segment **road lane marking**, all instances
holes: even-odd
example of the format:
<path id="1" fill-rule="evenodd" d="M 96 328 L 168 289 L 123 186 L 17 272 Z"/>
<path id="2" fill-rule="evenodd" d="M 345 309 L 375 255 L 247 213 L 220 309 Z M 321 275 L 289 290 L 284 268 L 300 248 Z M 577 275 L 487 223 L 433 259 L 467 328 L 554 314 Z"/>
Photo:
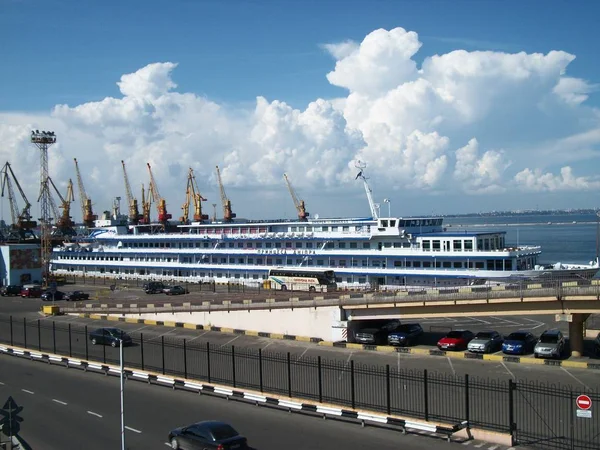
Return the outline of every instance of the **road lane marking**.
<path id="1" fill-rule="evenodd" d="M 308 347 L 307 347 L 302 354 L 298 357 L 296 361 L 299 361 L 306 353 L 309 349 Z"/>
<path id="2" fill-rule="evenodd" d="M 164 333 L 150 339 L 148 340 L 150 341 L 155 340 L 167 335 L 176 331 L 177 329 L 175 328 L 173 329 L 168 331 Z"/>
<path id="3" fill-rule="evenodd" d="M 591 388 L 583 382 L 581 380 L 566 369 L 564 367 L 560 367 L 560 368 L 574 379 L 588 390 L 591 391 Z"/>
<path id="4" fill-rule="evenodd" d="M 140 434 L 143 433 L 139 430 L 135 429 L 128 426 L 125 426 L 124 428 L 133 432 Z"/>
<path id="5" fill-rule="evenodd" d="M 210 330 L 206 331 L 193 338 L 185 340 L 187 341 L 185 342 L 190 342 L 203 336 L 210 332 Z"/>
<path id="6" fill-rule="evenodd" d="M 272 344 L 275 342 L 273 341 L 271 341 L 266 344 L 268 345 L 266 345 L 261 349 L 264 350 Z"/>
<path id="7" fill-rule="evenodd" d="M 144 329 L 149 327 L 150 326 L 146 325 L 130 331 L 130 333 L 137 332 Z"/>
<path id="8" fill-rule="evenodd" d="M 447 357 L 447 359 L 449 363 L 449 364 L 454 376 L 456 376 L 456 372 L 454 368 L 450 357 Z"/>
<path id="9" fill-rule="evenodd" d="M 523 318 L 523 320 L 525 320 L 529 322 L 539 324 L 535 326 L 530 328 L 531 329 L 536 329 L 546 325 L 545 323 L 534 320 L 533 319 Z"/>
<path id="10" fill-rule="evenodd" d="M 353 353 L 353 351 L 351 351 L 349 356 L 347 360 L 345 365 L 344 366 L 344 370 L 342 370 L 338 378 L 338 380 L 341 380 L 342 376 L 345 374 L 345 370 L 348 365 L 349 365 L 351 357 L 352 357 Z"/>
<path id="11" fill-rule="evenodd" d="M 5 383 L 1 382 L 0 381 L 0 385 L 5 385 Z"/>
<path id="12" fill-rule="evenodd" d="M 473 317 L 472 316 L 471 320 L 482 323 L 488 325 L 491 323 L 491 322 L 483 320 L 484 319 L 480 319 Z"/>
<path id="13" fill-rule="evenodd" d="M 516 378 L 514 374 L 509 370 L 504 361 L 501 362 L 502 365 L 505 369 L 510 375 L 513 379 L 514 380 L 516 380 Z"/>
<path id="14" fill-rule="evenodd" d="M 163 443 L 170 448 L 171 448 L 171 444 L 167 442 Z"/>
<path id="15" fill-rule="evenodd" d="M 65 405 L 66 407 L 67 403 L 56 399 L 54 399 L 52 400 L 52 401 L 62 405 Z"/>
<path id="16" fill-rule="evenodd" d="M 87 411 L 88 414 L 101 418 L 103 417 L 103 416 L 97 413 L 91 411 Z"/>
<path id="17" fill-rule="evenodd" d="M 22 391 L 26 393 L 31 394 L 32 394 L 33 396 L 34 392 L 29 390 L 23 389 L 21 389 Z"/>
<path id="18" fill-rule="evenodd" d="M 231 343 L 240 337 L 242 335 L 238 335 L 236 336 L 220 346 L 221 348 Z"/>

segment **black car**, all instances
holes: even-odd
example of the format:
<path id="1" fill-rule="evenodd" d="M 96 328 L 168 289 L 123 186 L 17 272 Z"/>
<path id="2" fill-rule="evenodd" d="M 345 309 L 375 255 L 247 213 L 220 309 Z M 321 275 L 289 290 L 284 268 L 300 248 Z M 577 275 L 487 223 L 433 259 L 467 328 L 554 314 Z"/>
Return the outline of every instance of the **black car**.
<path id="1" fill-rule="evenodd" d="M 143 289 L 146 294 L 153 294 L 162 293 L 165 286 L 162 282 L 158 282 L 154 281 L 155 282 L 151 282 L 144 284 Z"/>
<path id="2" fill-rule="evenodd" d="M 61 291 L 55 291 L 53 294 L 52 291 L 48 290 L 41 295 L 41 300 L 44 301 L 63 300 L 65 295 L 65 293 Z"/>
<path id="3" fill-rule="evenodd" d="M 182 295 L 187 293 L 187 291 L 184 287 L 177 285 L 175 286 L 169 286 L 165 288 L 164 288 L 163 292 L 167 295 Z"/>
<path id="4" fill-rule="evenodd" d="M 5 296 L 19 296 L 21 292 L 22 288 L 22 286 L 18 285 L 9 285 L 1 288 L 0 293 L 0 295 Z"/>
<path id="5" fill-rule="evenodd" d="M 423 330 L 420 324 L 416 323 L 409 323 L 400 325 L 397 330 L 392 332 L 388 334 L 388 345 L 407 346 L 414 345 L 417 341 L 419 337 L 423 334 Z"/>
<path id="6" fill-rule="evenodd" d="M 381 344 L 386 344 L 389 333 L 396 331 L 400 325 L 400 322 L 396 320 L 390 321 L 386 321 L 370 320 L 372 321 L 364 321 L 369 324 L 360 329 L 355 333 L 354 338 L 357 343 L 374 345 Z"/>
<path id="7" fill-rule="evenodd" d="M 100 328 L 93 331 L 89 334 L 89 339 L 93 345 L 100 344 L 106 345 L 110 345 L 113 347 L 119 347 L 119 341 L 122 340 L 125 347 L 132 344 L 132 338 L 124 331 L 120 329 L 116 328 Z"/>
<path id="8" fill-rule="evenodd" d="M 63 298 L 64 300 L 69 301 L 75 301 L 88 300 L 89 298 L 89 294 L 81 291 L 74 291 L 70 293 L 66 293 Z"/>
<path id="9" fill-rule="evenodd" d="M 239 434 L 232 426 L 226 423 L 218 421 L 203 421 L 187 426 L 174 429 L 169 434 L 169 442 L 172 449 L 183 449 L 187 450 L 198 449 L 209 450 L 207 449 L 220 450 L 246 450 L 250 448 L 247 444 L 247 439 Z"/>

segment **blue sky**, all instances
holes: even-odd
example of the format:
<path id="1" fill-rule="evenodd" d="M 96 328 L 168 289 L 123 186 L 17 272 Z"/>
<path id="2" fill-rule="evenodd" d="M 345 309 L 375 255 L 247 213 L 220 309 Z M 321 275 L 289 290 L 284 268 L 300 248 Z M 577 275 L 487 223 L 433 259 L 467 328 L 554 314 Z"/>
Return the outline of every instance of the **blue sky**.
<path id="1" fill-rule="evenodd" d="M 156 61 L 177 61 L 183 68 L 174 77 L 181 91 L 194 92 L 227 102 L 253 102 L 257 95 L 286 101 L 297 107 L 303 107 L 315 98 L 339 96 L 343 91 L 330 85 L 324 77 L 332 66 L 332 58 L 319 48 L 319 44 L 351 39 L 360 40 L 373 29 L 401 27 L 417 31 L 427 51 L 416 58 L 457 49 L 541 52 L 560 49 L 577 55 L 577 59 L 569 68 L 570 75 L 592 79 L 599 73 L 597 20 L 600 14 L 600 2 L 574 1 L 397 0 L 351 1 L 201 0 L 132 0 L 128 1 L 2 0 L 0 4 L 0 39 L 5 70 L 0 71 L 0 109 L 5 110 L 46 110 L 58 103 L 75 104 L 119 94 L 114 81 L 120 76 Z"/>
<path id="2" fill-rule="evenodd" d="M 594 1 L 376 0 L 372 1 L 178 0 L 166 1 L 0 0 L 0 140 L 0 157 L 11 161 L 31 199 L 37 195 L 37 174 L 30 167 L 38 161 L 27 138 L 30 128 L 51 128 L 59 133 L 59 143 L 50 154 L 51 172 L 63 189 L 73 176 L 72 157 L 79 158 L 89 192 L 100 209 L 108 209 L 114 196 L 123 196 L 120 160 L 125 158 L 133 184 L 147 183 L 146 161 L 152 163 L 163 194 L 170 204 L 181 205 L 187 167 L 194 167 L 204 196 L 219 199 L 213 167 L 218 164 L 239 217 L 295 216 L 280 175 L 287 171 L 298 192 L 322 215 L 365 215 L 368 211 L 362 187 L 354 181 L 354 160 L 366 160 L 377 202 L 390 197 L 403 215 L 508 209 L 596 207 L 600 176 L 600 75 L 598 58 L 600 3 Z M 257 197 L 266 200 L 258 211 L 253 203 Z"/>

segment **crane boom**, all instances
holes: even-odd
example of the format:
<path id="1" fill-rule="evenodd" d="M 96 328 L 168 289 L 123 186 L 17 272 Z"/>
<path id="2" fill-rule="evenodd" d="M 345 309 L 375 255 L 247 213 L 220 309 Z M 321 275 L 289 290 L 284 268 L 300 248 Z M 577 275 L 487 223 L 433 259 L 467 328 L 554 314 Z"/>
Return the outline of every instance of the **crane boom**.
<path id="1" fill-rule="evenodd" d="M 67 190 L 66 198 L 62 196 L 62 195 L 50 177 L 48 177 L 48 180 L 58 196 L 60 200 L 61 204 L 57 209 L 57 207 L 52 196 L 48 196 L 54 213 L 56 221 L 56 226 L 62 235 L 74 235 L 75 233 L 73 228 L 74 224 L 70 215 L 70 205 L 74 200 L 73 181 L 69 179 Z M 63 210 L 62 214 L 59 214 L 58 209 L 59 208 Z"/>
<path id="2" fill-rule="evenodd" d="M 124 161 L 121 160 L 124 177 L 125 186 L 128 203 L 128 208 L 129 220 L 132 224 L 137 225 L 143 216 L 140 216 L 137 199 L 133 197 L 133 196 L 126 169 Z M 145 201 L 142 199 L 142 203 Z"/>
<path id="3" fill-rule="evenodd" d="M 232 212 L 231 206 L 231 202 L 226 195 L 224 187 L 222 181 L 219 167 L 216 165 L 217 176 L 220 192 L 221 199 L 223 210 L 223 218 L 224 222 L 228 223 L 233 221 L 236 216 L 236 214 Z"/>
<path id="4" fill-rule="evenodd" d="M 158 220 L 161 224 L 166 225 L 168 221 L 173 216 L 167 212 L 166 203 L 166 199 L 162 198 L 160 194 L 156 183 L 154 179 L 150 164 L 148 162 L 147 165 L 150 177 L 150 191 L 152 195 L 153 199 L 157 206 Z"/>
<path id="5" fill-rule="evenodd" d="M 194 214 L 193 219 L 197 222 L 207 220 L 209 219 L 208 215 L 202 213 L 202 201 L 208 201 L 200 193 L 195 176 L 192 169 L 190 167 L 191 181 L 191 193 L 194 204 Z"/>
<path id="6" fill-rule="evenodd" d="M 12 222 L 13 226 L 17 227 L 19 217 L 18 208 L 11 180 L 9 176 L 8 169 L 10 166 L 8 161 L 2 169 L 2 185 L 1 196 L 4 197 L 5 195 L 5 190 L 7 190 L 8 198 L 10 206 Z"/>
<path id="7" fill-rule="evenodd" d="M 33 221 L 30 210 L 31 209 L 31 205 L 19 183 L 17 178 L 13 171 L 9 162 L 7 162 L 1 171 L 2 175 L 2 196 L 4 196 L 5 187 L 8 191 L 8 196 L 10 204 L 13 226 L 22 231 L 28 231 L 32 230 L 37 226 L 37 222 Z M 13 183 L 16 187 L 25 205 L 20 212 L 18 207 L 14 190 Z"/>
<path id="8" fill-rule="evenodd" d="M 367 181 L 367 178 L 364 176 L 363 171 L 366 167 L 366 164 L 362 163 L 359 161 L 356 166 L 359 170 L 359 172 L 354 179 L 362 179 L 363 183 L 367 197 L 373 220 L 379 219 L 378 206 L 374 201 L 372 195 L 372 191 Z"/>
<path id="9" fill-rule="evenodd" d="M 283 174 L 284 178 L 289 191 L 298 214 L 298 219 L 301 221 L 307 221 L 309 214 L 306 210 L 304 200 L 299 200 L 297 195 L 286 173 Z"/>
<path id="10" fill-rule="evenodd" d="M 150 192 L 151 192 L 151 188 L 149 185 L 147 195 L 145 189 L 143 182 L 142 185 L 142 191 L 141 195 L 143 212 L 142 214 L 142 218 L 140 222 L 146 224 L 150 224 L 151 218 L 150 218 L 152 199 Z"/>
<path id="11" fill-rule="evenodd" d="M 75 165 L 79 191 L 80 197 L 80 201 L 82 212 L 82 223 L 89 228 L 93 227 L 98 216 L 93 213 L 92 202 L 88 196 L 85 189 L 82 178 L 78 163 L 76 158 L 74 158 Z"/>
<path id="12" fill-rule="evenodd" d="M 191 182 L 192 170 L 190 167 L 190 171 L 186 180 L 186 190 L 185 201 L 182 207 L 182 211 L 183 211 L 182 215 L 179 220 L 181 224 L 189 224 L 189 211 L 191 200 Z"/>

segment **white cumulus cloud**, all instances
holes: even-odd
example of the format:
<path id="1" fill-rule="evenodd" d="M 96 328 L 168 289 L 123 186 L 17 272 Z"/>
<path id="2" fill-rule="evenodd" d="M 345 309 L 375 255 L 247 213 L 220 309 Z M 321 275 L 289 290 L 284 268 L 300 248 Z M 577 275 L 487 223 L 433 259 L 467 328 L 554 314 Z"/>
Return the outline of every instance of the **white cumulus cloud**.
<path id="1" fill-rule="evenodd" d="M 524 190 L 539 191 L 575 191 L 596 189 L 600 187 L 600 181 L 591 179 L 591 177 L 578 177 L 574 175 L 571 167 L 565 166 L 560 169 L 560 174 L 543 173 L 541 169 L 533 169 L 526 168 L 515 175 L 514 179 Z"/>

